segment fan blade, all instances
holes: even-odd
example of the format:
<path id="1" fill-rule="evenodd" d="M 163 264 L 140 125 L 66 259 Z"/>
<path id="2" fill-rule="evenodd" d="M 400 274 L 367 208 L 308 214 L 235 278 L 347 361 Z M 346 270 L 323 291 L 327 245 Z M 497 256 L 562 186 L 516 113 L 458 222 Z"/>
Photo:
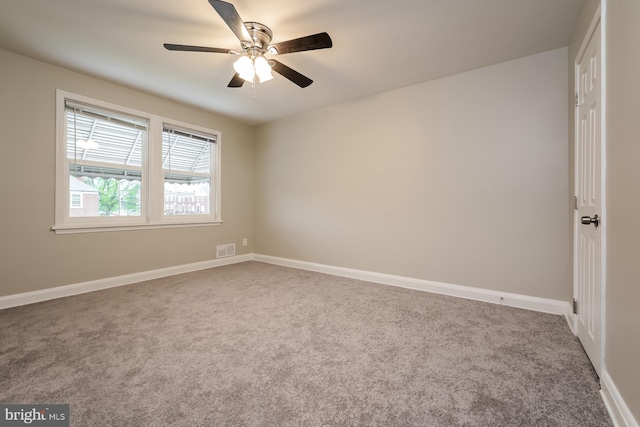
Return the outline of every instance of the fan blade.
<path id="1" fill-rule="evenodd" d="M 233 88 L 242 87 L 245 81 L 245 80 L 240 77 L 238 73 L 236 73 L 231 80 L 228 85 L 228 87 Z"/>
<path id="2" fill-rule="evenodd" d="M 188 45 L 168 44 L 165 43 L 164 46 L 167 50 L 178 51 L 188 51 L 201 52 L 222 53 L 226 53 L 226 54 L 230 53 L 230 49 L 226 49 L 210 47 L 192 46 Z"/>
<path id="3" fill-rule="evenodd" d="M 308 87 L 314 81 L 278 61 L 271 59 L 268 61 L 273 63 L 272 69 L 283 76 L 288 79 L 302 88 Z"/>
<path id="4" fill-rule="evenodd" d="M 283 42 L 270 45 L 277 50 L 277 54 L 284 54 L 303 51 L 331 48 L 332 46 L 332 41 L 329 35 L 325 32 Z"/>
<path id="5" fill-rule="evenodd" d="M 234 6 L 232 4 L 218 0 L 208 0 L 211 5 L 218 13 L 225 22 L 238 38 L 241 42 L 246 41 L 251 42 L 251 37 L 248 31 Z"/>

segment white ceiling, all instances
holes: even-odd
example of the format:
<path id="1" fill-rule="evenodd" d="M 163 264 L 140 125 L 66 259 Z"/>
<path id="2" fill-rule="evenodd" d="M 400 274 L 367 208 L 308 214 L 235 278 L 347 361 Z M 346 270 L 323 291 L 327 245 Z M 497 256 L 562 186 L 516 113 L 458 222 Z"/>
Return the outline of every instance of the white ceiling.
<path id="1" fill-rule="evenodd" d="M 333 48 L 278 56 L 278 60 L 314 80 L 310 87 L 302 89 L 277 74 L 273 80 L 256 86 L 256 100 L 249 83 L 238 89 L 226 88 L 234 73 L 232 65 L 236 57 L 226 54 L 167 51 L 162 45 L 168 43 L 238 49 L 240 45 L 236 37 L 206 0 L 0 0 L 0 48 L 230 116 L 252 124 L 266 122 L 290 115 L 518 58 L 568 45 L 571 34 L 584 0 L 285 0 L 231 0 L 244 21 L 259 21 L 273 29 L 274 43 L 325 31 L 333 38 Z"/>

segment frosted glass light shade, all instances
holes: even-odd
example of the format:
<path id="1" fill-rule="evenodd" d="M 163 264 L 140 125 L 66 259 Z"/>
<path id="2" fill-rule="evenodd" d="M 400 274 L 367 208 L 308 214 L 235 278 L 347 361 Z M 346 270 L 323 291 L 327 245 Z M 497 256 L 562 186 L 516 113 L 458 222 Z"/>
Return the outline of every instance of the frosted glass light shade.
<path id="1" fill-rule="evenodd" d="M 238 73 L 240 77 L 247 81 L 252 82 L 255 75 L 255 71 L 254 66 L 250 58 L 246 56 L 241 56 L 234 64 L 234 70 Z"/>
<path id="2" fill-rule="evenodd" d="M 260 80 L 260 82 L 264 82 L 273 79 L 273 74 L 272 76 L 271 68 L 267 60 L 263 56 L 259 56 L 254 60 L 255 67 L 255 71 Z"/>

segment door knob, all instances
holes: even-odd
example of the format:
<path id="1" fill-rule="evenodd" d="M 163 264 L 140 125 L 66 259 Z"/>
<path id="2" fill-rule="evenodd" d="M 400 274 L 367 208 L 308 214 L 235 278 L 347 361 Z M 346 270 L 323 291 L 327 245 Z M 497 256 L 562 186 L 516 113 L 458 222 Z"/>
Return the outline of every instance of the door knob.
<path id="1" fill-rule="evenodd" d="M 581 217 L 581 223 L 585 225 L 595 224 L 596 229 L 599 225 L 600 219 L 597 214 L 593 217 L 585 216 Z"/>

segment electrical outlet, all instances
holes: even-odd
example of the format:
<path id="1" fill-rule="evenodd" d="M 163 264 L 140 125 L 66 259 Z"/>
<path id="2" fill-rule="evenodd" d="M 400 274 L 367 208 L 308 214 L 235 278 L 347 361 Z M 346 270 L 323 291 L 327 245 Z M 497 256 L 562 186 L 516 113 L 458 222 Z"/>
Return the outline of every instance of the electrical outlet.
<path id="1" fill-rule="evenodd" d="M 247 246 L 248 242 L 248 239 L 247 238 L 243 238 L 242 244 L 243 246 Z"/>

